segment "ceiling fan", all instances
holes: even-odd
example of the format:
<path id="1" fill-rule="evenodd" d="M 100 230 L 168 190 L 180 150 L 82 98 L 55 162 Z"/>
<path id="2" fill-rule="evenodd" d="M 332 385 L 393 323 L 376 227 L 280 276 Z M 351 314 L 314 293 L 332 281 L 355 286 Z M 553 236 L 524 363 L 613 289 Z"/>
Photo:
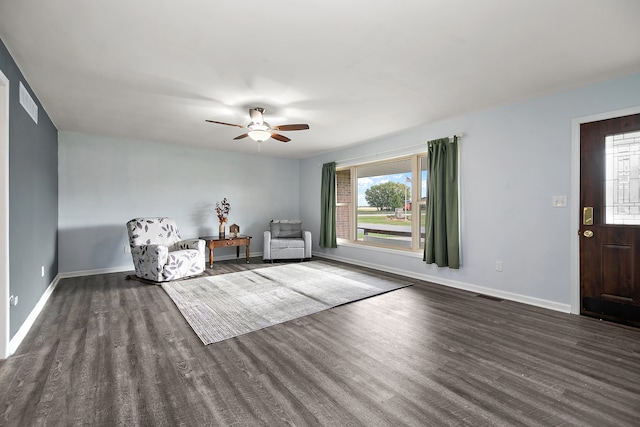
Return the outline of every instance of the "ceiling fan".
<path id="1" fill-rule="evenodd" d="M 256 142 L 262 142 L 272 138 L 285 143 L 290 141 L 291 139 L 275 132 L 278 131 L 286 131 L 305 130 L 309 129 L 309 124 L 294 124 L 274 126 L 271 125 L 264 120 L 263 115 L 265 110 L 262 108 L 253 108 L 249 110 L 251 122 L 248 126 L 233 124 L 212 120 L 206 120 L 207 122 L 249 129 L 248 132 L 234 138 L 234 140 L 242 139 L 248 136 Z"/>

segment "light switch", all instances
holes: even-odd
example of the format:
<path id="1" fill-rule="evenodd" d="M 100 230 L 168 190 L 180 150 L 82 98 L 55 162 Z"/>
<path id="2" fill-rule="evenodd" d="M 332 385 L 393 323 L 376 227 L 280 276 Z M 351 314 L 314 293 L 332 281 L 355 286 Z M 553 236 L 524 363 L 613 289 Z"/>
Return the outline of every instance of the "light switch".
<path id="1" fill-rule="evenodd" d="M 564 196 L 552 196 L 552 206 L 555 208 L 566 208 L 567 206 L 567 196 L 562 195 Z"/>

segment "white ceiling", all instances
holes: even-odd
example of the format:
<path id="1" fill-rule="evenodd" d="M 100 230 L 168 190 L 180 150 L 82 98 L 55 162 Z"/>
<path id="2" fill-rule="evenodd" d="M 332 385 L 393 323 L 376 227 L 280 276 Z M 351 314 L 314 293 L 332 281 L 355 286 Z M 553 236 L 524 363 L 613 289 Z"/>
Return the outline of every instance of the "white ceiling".
<path id="1" fill-rule="evenodd" d="M 118 0 L 100 1 L 78 0 L 0 0 L 0 36 L 59 130 L 154 141 L 258 154 L 258 144 L 248 139 L 231 140 L 245 130 L 204 122 L 208 119 L 247 125 L 249 107 L 265 107 L 265 119 L 272 124 L 309 123 L 310 130 L 285 133 L 293 140 L 288 145 L 272 140 L 262 143 L 260 155 L 303 158 L 458 115 L 640 71 L 640 0 L 298 0 L 244 1 L 224 0 Z"/>

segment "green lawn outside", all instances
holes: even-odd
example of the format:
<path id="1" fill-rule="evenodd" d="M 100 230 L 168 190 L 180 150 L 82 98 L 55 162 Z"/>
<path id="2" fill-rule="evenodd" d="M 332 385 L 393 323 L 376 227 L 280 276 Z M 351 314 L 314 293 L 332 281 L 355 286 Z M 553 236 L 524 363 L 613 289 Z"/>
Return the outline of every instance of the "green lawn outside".
<path id="1" fill-rule="evenodd" d="M 391 219 L 387 216 L 394 216 L 394 211 L 380 211 L 376 208 L 368 207 L 359 207 L 357 213 L 357 221 L 358 225 L 363 224 L 377 224 L 401 226 L 402 225 L 407 226 L 411 226 L 411 214 L 408 213 L 406 221 L 399 219 Z M 391 235 L 374 233 L 369 233 L 370 236 L 380 238 L 391 239 L 396 239 L 396 237 Z M 424 232 L 425 218 L 424 213 L 420 219 L 420 226 L 423 234 Z M 357 240 L 363 241 L 364 236 L 364 232 L 357 232 Z M 422 207 L 421 212 L 424 212 Z"/>
<path id="2" fill-rule="evenodd" d="M 358 224 L 363 223 L 374 224 L 397 225 L 411 225 L 411 217 L 409 214 L 407 221 L 400 220 L 396 219 L 390 219 L 385 215 L 358 215 Z"/>
<path id="3" fill-rule="evenodd" d="M 394 213 L 391 211 L 381 211 L 374 207 L 367 207 L 359 206 L 358 209 L 358 214 L 362 214 L 360 213 L 367 214 L 375 213 L 378 214 L 387 214 Z"/>

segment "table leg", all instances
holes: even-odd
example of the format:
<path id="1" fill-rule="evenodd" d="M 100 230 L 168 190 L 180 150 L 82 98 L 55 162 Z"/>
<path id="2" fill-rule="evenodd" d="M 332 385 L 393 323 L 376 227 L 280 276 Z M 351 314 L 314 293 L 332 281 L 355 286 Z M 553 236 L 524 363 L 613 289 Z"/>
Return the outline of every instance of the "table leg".
<path id="1" fill-rule="evenodd" d="M 246 263 L 249 263 L 250 255 L 250 240 L 247 240 L 247 242 L 245 246 L 246 252 Z"/>
<path id="2" fill-rule="evenodd" d="M 209 254 L 210 268 L 213 268 L 214 256 L 214 254 L 213 245 L 210 245 L 209 248 Z"/>
<path id="3" fill-rule="evenodd" d="M 239 246 L 240 245 L 236 246 L 236 250 L 237 260 L 239 257 Z"/>

